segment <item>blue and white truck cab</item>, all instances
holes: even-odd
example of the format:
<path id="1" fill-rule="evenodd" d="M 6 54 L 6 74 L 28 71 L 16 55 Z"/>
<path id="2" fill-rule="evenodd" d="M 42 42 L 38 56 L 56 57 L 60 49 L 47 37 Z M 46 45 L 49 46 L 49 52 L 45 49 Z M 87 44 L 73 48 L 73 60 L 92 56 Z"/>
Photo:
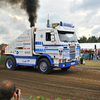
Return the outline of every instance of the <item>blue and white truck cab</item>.
<path id="1" fill-rule="evenodd" d="M 5 48 L 5 55 L 8 56 L 5 61 L 5 66 L 7 70 L 15 70 L 16 68 L 16 66 L 23 66 L 34 67 L 38 66 L 38 69 L 40 73 L 51 73 L 53 68 L 60 68 L 64 71 L 68 70 L 71 66 L 74 66 L 79 64 L 80 56 L 80 46 L 77 40 L 76 33 L 75 34 L 75 29 L 73 26 L 73 25 L 61 22 L 59 23 L 53 23 L 49 28 L 43 29 L 37 29 L 33 27 L 29 30 L 27 30 L 23 33 L 16 39 L 10 44 Z"/>

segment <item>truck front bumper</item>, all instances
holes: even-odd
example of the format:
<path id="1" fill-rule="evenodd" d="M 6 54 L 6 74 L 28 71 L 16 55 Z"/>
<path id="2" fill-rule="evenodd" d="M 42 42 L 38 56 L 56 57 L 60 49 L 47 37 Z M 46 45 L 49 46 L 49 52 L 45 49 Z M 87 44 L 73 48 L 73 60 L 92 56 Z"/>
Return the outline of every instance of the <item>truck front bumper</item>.
<path id="1" fill-rule="evenodd" d="M 59 66 L 59 68 L 64 68 L 77 65 L 80 64 L 80 61 L 74 61 L 72 62 L 64 63 L 60 63 Z"/>

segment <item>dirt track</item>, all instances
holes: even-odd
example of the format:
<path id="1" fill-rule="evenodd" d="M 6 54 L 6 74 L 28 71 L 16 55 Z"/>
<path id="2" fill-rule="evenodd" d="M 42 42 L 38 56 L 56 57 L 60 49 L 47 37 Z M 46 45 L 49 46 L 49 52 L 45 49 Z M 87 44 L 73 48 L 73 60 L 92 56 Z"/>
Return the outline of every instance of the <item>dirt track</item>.
<path id="1" fill-rule="evenodd" d="M 0 65 L 0 82 L 4 80 L 10 80 L 14 82 L 18 88 L 20 88 L 22 92 L 22 96 L 26 96 L 27 98 L 30 96 L 34 97 L 32 98 L 37 98 L 37 96 L 42 96 L 46 99 L 51 98 L 49 99 L 54 99 L 59 97 L 63 100 L 69 99 L 72 100 L 100 100 L 100 68 L 81 67 L 78 66 L 74 68 L 70 68 L 68 71 L 64 72 L 63 72 L 59 70 L 55 70 L 50 74 L 40 74 L 37 69 L 31 68 L 22 68 L 18 70 L 14 71 L 9 71 L 5 69 L 4 65 Z"/>

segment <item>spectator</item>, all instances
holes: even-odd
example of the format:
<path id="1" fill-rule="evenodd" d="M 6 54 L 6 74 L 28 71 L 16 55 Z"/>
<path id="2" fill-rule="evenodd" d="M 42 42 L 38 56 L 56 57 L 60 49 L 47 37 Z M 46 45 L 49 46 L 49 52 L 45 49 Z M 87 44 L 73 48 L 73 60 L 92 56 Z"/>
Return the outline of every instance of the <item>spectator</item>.
<path id="1" fill-rule="evenodd" d="M 98 55 L 98 50 L 96 48 L 96 55 Z"/>
<path id="2" fill-rule="evenodd" d="M 89 52 L 88 51 L 86 48 L 84 51 L 85 54 Z"/>
<path id="3" fill-rule="evenodd" d="M 100 48 L 98 52 L 99 56 L 100 58 Z"/>
<path id="4" fill-rule="evenodd" d="M 89 57 L 90 55 L 89 60 L 91 60 L 91 58 L 92 52 L 91 54 L 92 50 L 90 48 L 89 53 L 90 54 Z"/>
<path id="5" fill-rule="evenodd" d="M 20 97 L 21 93 L 20 89 L 16 89 L 18 90 L 18 96 L 15 91 L 16 91 L 15 84 L 14 85 L 11 81 L 5 80 L 7 81 L 3 81 L 0 87 L 0 100 L 12 100 L 13 96 L 15 99 L 16 100 L 20 100 Z"/>
<path id="6" fill-rule="evenodd" d="M 93 61 L 94 50 L 91 50 L 92 59 Z"/>
<path id="7" fill-rule="evenodd" d="M 81 53 L 85 52 L 83 51 L 85 50 L 81 49 Z"/>

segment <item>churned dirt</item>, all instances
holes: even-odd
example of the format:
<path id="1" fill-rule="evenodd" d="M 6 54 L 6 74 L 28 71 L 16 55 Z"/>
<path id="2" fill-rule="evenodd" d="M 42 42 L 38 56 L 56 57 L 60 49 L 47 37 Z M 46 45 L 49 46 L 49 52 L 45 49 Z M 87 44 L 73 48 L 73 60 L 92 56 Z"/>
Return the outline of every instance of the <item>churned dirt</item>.
<path id="1" fill-rule="evenodd" d="M 37 67 L 36 69 L 32 68 L 21 68 L 17 70 L 13 71 L 6 70 L 4 66 L 5 65 L 0 65 L 0 83 L 1 85 L 1 81 L 6 80 L 10 80 L 16 84 L 16 87 L 21 89 L 22 96 L 28 100 L 29 97 L 32 96 L 32 98 L 37 98 L 37 96 L 41 96 L 45 99 L 57 99 L 58 97 L 62 99 L 63 100 L 69 99 L 72 100 L 100 100 L 100 67 L 86 67 L 78 66 L 71 68 L 67 71 L 63 72 L 59 70 L 52 70 L 54 71 L 50 74 L 41 74 L 39 73 Z"/>

